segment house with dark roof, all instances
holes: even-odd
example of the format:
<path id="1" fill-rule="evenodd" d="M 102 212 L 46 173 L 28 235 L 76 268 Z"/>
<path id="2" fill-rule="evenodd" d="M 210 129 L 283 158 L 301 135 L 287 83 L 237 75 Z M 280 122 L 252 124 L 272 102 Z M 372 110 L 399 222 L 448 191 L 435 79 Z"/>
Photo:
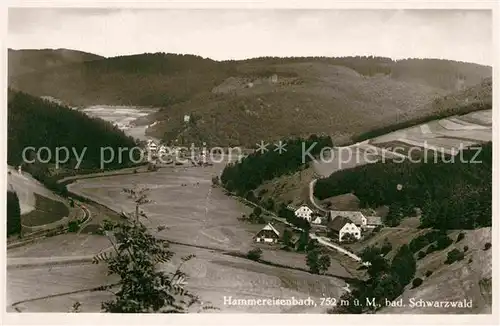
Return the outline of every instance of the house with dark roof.
<path id="1" fill-rule="evenodd" d="M 342 216 L 348 218 L 359 228 L 365 229 L 366 228 L 374 228 L 378 226 L 383 225 L 381 217 L 377 216 L 365 216 L 362 212 L 358 211 L 341 211 L 332 210 L 330 213 L 330 217 L 332 221 L 336 216 Z"/>
<path id="2" fill-rule="evenodd" d="M 358 240 L 361 238 L 361 228 L 356 225 L 352 220 L 347 217 L 339 215 L 335 217 L 329 222 L 327 226 L 331 234 L 333 239 L 337 238 L 339 242 L 347 241 L 349 237 L 350 238 Z"/>
<path id="3" fill-rule="evenodd" d="M 366 216 L 366 228 L 374 228 L 378 226 L 383 226 L 382 218 L 379 216 Z"/>
<path id="4" fill-rule="evenodd" d="M 270 223 L 269 223 L 261 229 L 254 237 L 255 242 L 272 243 L 278 243 L 280 239 L 281 235 L 281 233 Z"/>
<path id="5" fill-rule="evenodd" d="M 359 227 L 366 225 L 366 217 L 359 211 L 341 211 L 333 210 L 329 213 L 332 221 L 335 217 L 340 216 L 348 218 L 356 225 Z"/>

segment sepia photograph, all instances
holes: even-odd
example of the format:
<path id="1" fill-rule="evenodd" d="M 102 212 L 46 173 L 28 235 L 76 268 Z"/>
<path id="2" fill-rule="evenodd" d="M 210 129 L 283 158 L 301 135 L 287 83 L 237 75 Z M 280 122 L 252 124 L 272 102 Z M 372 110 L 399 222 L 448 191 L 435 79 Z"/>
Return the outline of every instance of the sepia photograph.
<path id="1" fill-rule="evenodd" d="M 9 316 L 29 313 L 206 314 L 236 314 L 325 315 L 332 319 L 345 315 L 492 315 L 495 311 L 492 285 L 494 244 L 492 194 L 493 172 L 493 115 L 494 15 L 493 9 L 459 8 L 265 8 L 248 5 L 239 7 L 60 7 L 7 7 L 5 51 L 6 204 L 5 309 Z"/>

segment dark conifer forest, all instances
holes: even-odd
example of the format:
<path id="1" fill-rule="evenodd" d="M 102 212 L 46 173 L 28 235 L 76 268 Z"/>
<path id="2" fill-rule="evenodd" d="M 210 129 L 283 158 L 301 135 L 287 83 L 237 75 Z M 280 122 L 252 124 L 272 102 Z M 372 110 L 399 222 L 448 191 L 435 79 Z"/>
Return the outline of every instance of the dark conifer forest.
<path id="1" fill-rule="evenodd" d="M 16 166 L 22 164 L 24 169 L 29 169 L 37 165 L 38 169 L 41 165 L 36 162 L 31 166 L 23 160 L 23 150 L 29 146 L 33 147 L 37 150 L 43 147 L 48 148 L 52 156 L 45 169 L 54 164 L 56 148 L 67 148 L 70 152 L 71 159 L 61 165 L 62 167 L 71 169 L 75 167 L 76 161 L 73 150 L 80 154 L 86 148 L 80 169 L 99 169 L 101 160 L 101 148 L 111 147 L 116 153 L 119 147 L 133 148 L 136 142 L 110 123 L 100 119 L 92 118 L 81 112 L 20 92 L 9 90 L 8 97 L 8 155 L 7 160 L 9 165 Z M 107 168 L 115 168 L 130 165 L 130 158 L 127 151 L 122 157 L 121 162 L 118 158 L 106 165 Z M 36 158 L 35 151 L 31 150 L 25 154 L 30 161 Z M 43 156 L 44 161 L 48 158 L 46 150 Z M 33 173 L 36 178 L 37 173 Z"/>
<path id="2" fill-rule="evenodd" d="M 308 155 L 304 155 L 304 163 L 302 154 L 314 144 L 316 144 L 310 152 L 312 156 L 319 154 L 322 148 L 332 146 L 332 142 L 329 136 L 319 136 L 313 135 L 306 140 L 298 138 L 285 140 L 286 146 L 286 151 L 280 153 L 274 150 L 274 146 L 271 144 L 268 151 L 263 153 L 257 151 L 251 154 L 239 162 L 228 165 L 223 171 L 221 177 L 221 181 L 225 188 L 241 196 L 245 196 L 250 191 L 255 189 L 265 181 L 290 173 L 294 173 L 306 165 L 311 159 Z"/>
<path id="3" fill-rule="evenodd" d="M 490 142 L 478 148 L 463 149 L 461 160 L 459 153 L 455 158 L 454 162 L 448 163 L 440 159 L 435 163 L 433 159 L 429 162 L 413 163 L 407 160 L 401 163 L 392 162 L 378 163 L 356 167 L 352 169 L 339 171 L 327 178 L 318 180 L 314 191 L 317 198 L 323 199 L 342 194 L 352 192 L 359 198 L 362 206 L 375 208 L 384 205 L 389 205 L 390 211 L 386 221 L 387 225 L 397 225 L 404 216 L 410 216 L 416 207 L 422 209 L 421 226 L 442 229 L 472 229 L 480 227 L 491 226 L 492 220 L 491 202 L 492 198 L 492 143 Z M 398 185 L 402 186 L 400 191 Z"/>
<path id="4" fill-rule="evenodd" d="M 20 206 L 19 199 L 15 191 L 7 191 L 7 235 L 17 234 L 21 231 L 21 227 Z"/>

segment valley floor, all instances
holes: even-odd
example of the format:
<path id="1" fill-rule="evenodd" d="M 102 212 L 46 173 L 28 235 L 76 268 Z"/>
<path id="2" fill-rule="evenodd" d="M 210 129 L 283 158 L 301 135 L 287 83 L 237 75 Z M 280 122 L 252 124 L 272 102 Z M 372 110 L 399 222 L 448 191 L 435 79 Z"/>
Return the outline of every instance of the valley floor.
<path id="1" fill-rule="evenodd" d="M 344 281 L 328 276 L 320 276 L 297 270 L 275 267 L 224 254 L 225 250 L 246 253 L 253 245 L 252 236 L 263 226 L 246 224 L 236 219 L 244 213 L 248 213 L 249 208 L 223 193 L 220 189 L 211 187 L 211 176 L 217 173 L 221 166 L 201 168 L 181 169 L 165 168 L 153 173 L 116 176 L 80 180 L 68 186 L 69 190 L 97 201 L 117 211 L 129 211 L 132 207 L 126 197 L 120 193 L 122 188 L 139 184 L 145 185 L 152 189 L 150 198 L 155 202 L 143 207 L 150 218 L 144 222 L 154 230 L 161 224 L 169 227 L 158 235 L 172 241 L 191 245 L 187 246 L 173 244 L 172 248 L 176 255 L 173 264 L 178 263 L 181 256 L 195 253 L 196 257 L 185 265 L 188 276 L 188 288 L 200 296 L 205 303 L 209 302 L 224 312 L 324 312 L 329 307 L 314 306 L 235 306 L 224 304 L 224 296 L 231 296 L 235 299 L 282 298 L 305 299 L 309 297 L 317 299 L 326 296 L 339 297 L 343 291 Z M 100 302 L 109 297 L 103 293 L 80 291 L 114 281 L 106 276 L 104 266 L 91 264 L 90 257 L 109 246 L 106 237 L 84 234 L 76 235 L 66 234 L 41 240 L 33 244 L 8 251 L 8 302 L 22 311 L 68 311 L 73 303 L 79 301 L 82 305 L 82 311 L 100 311 Z M 263 259 L 295 268 L 306 268 L 304 255 L 273 250 L 264 250 Z M 328 273 L 350 277 L 343 267 L 334 261 Z M 39 257 L 49 257 L 45 261 Z"/>

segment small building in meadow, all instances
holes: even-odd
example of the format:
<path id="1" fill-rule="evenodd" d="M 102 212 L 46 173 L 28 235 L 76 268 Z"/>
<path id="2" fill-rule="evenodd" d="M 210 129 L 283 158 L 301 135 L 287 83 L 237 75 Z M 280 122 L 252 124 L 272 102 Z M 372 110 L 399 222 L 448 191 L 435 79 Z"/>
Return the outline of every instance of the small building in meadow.
<path id="1" fill-rule="evenodd" d="M 317 214 L 313 214 L 311 218 L 311 223 L 317 225 L 319 225 L 323 223 L 323 218 L 322 216 Z"/>
<path id="2" fill-rule="evenodd" d="M 261 229 L 254 237 L 255 242 L 270 243 L 278 243 L 280 239 L 280 232 L 270 223 L 269 223 Z"/>

